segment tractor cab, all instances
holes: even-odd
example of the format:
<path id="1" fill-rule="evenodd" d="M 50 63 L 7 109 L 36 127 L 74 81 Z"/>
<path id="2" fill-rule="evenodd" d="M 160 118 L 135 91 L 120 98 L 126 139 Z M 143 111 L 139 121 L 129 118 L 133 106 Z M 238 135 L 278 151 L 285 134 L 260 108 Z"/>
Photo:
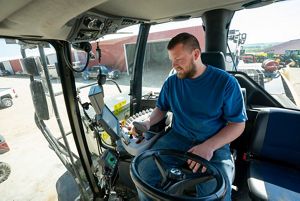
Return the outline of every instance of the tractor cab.
<path id="1" fill-rule="evenodd" d="M 164 1 L 118 1 L 114 0 L 98 1 L 48 1 L 13 2 L 6 3 L 7 11 L 1 14 L 0 34 L 8 44 L 20 45 L 21 58 L 15 74 L 23 74 L 28 81 L 34 110 L 34 122 L 39 132 L 67 170 L 56 182 L 57 200 L 138 200 L 138 190 L 155 200 L 222 200 L 226 192 L 231 190 L 226 188 L 224 176 L 221 171 L 209 162 L 196 155 L 168 150 L 151 150 L 151 146 L 172 127 L 172 116 L 171 112 L 141 136 L 131 136 L 130 126 L 147 119 L 155 107 L 161 87 L 168 76 L 175 73 L 172 69 L 167 50 L 167 45 L 170 39 L 179 33 L 185 32 L 193 34 L 199 41 L 201 49 L 201 59 L 204 64 L 227 71 L 236 78 L 242 90 L 248 118 L 243 134 L 229 145 L 235 164 L 235 172 L 232 187 L 232 200 L 300 200 L 299 141 L 300 143 L 300 94 L 297 77 L 300 73 L 299 69 L 287 66 L 275 69 L 276 77 L 267 77 L 261 63 L 255 62 L 241 62 L 253 54 L 254 46 L 246 46 L 248 40 L 253 41 L 250 31 L 246 34 L 236 30 L 237 21 L 241 18 L 247 19 L 244 24 L 250 23 L 249 15 L 263 12 L 268 13 L 272 7 L 283 7 L 287 4 L 298 4 L 294 1 L 252 1 L 244 0 L 222 1 Z M 160 170 L 161 187 L 153 186 L 144 181 L 139 165 L 148 159 Z M 171 167 L 163 160 L 166 156 L 175 158 L 179 161 L 194 160 L 207 168 L 206 174 L 194 173 L 185 166 Z M 201 196 L 195 195 L 195 185 L 213 179 L 216 184 L 209 193 Z M 270 52 L 269 57 L 275 54 L 276 43 L 273 49 L 264 48 Z M 36 51 L 39 57 L 30 56 L 31 51 Z"/>

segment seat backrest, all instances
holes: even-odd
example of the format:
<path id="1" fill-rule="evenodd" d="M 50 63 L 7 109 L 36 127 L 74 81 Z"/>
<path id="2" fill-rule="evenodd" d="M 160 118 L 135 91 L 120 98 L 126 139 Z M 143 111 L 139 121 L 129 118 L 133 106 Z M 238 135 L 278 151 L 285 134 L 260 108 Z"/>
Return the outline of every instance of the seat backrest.
<path id="1" fill-rule="evenodd" d="M 221 52 L 217 52 L 217 51 L 215 52 L 202 52 L 201 55 L 201 59 L 204 64 L 209 65 L 225 70 L 225 58 L 223 53 Z"/>
<path id="2" fill-rule="evenodd" d="M 253 137 L 250 146 L 250 152 L 259 157 L 273 160 L 282 162 L 300 167 L 300 112 L 291 110 L 284 109 L 272 108 L 273 109 L 264 110 L 259 112 L 256 119 L 254 124 Z"/>

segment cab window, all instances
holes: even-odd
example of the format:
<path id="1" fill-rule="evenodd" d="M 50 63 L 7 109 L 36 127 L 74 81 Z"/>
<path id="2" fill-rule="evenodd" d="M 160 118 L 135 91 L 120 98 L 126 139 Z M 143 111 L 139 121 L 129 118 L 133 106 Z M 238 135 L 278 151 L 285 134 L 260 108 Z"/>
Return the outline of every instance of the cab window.
<path id="1" fill-rule="evenodd" d="M 285 107 L 287 108 L 300 109 L 300 56 L 299 52 L 300 48 L 299 30 L 300 22 L 297 20 L 300 15 L 298 8 L 300 4 L 298 1 L 287 1 L 273 4 L 264 7 L 253 9 L 247 9 L 236 12 L 232 20 L 228 40 L 228 44 L 229 50 L 227 56 L 227 69 L 232 69 L 244 72 L 263 88 Z M 287 12 L 281 12 L 286 9 Z"/>
<path id="2" fill-rule="evenodd" d="M 204 51 L 205 47 L 204 40 L 204 31 L 202 26 L 202 22 L 201 18 L 194 18 L 186 21 L 176 22 L 170 22 L 162 24 L 156 25 L 151 26 L 146 48 L 143 72 L 143 94 L 158 93 L 167 77 L 174 73 L 171 62 L 168 55 L 167 45 L 171 38 L 178 34 L 182 32 L 186 32 L 192 34 L 197 37 L 200 44 L 200 48 Z"/>

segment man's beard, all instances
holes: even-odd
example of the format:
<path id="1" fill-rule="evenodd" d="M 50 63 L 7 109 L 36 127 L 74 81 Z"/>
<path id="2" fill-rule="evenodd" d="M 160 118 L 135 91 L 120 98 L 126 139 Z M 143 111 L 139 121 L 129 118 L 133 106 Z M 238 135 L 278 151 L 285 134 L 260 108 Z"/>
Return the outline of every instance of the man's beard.
<path id="1" fill-rule="evenodd" d="M 192 61 L 189 67 L 187 72 L 179 73 L 177 71 L 177 77 L 180 79 L 192 78 L 196 73 L 196 67 L 194 63 Z"/>

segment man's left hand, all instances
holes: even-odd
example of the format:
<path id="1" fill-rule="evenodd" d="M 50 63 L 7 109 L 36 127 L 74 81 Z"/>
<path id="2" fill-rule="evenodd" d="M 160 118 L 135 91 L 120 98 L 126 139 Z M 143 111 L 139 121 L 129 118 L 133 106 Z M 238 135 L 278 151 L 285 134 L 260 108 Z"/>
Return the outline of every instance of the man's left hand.
<path id="1" fill-rule="evenodd" d="M 197 145 L 188 150 L 188 152 L 190 152 L 203 158 L 209 161 L 213 156 L 214 150 L 209 146 L 208 146 L 204 143 Z M 201 164 L 198 163 L 194 161 L 190 160 L 186 161 L 188 162 L 190 169 L 192 169 L 194 173 L 197 172 Z M 206 171 L 206 168 L 204 166 L 201 171 L 204 172 Z"/>

